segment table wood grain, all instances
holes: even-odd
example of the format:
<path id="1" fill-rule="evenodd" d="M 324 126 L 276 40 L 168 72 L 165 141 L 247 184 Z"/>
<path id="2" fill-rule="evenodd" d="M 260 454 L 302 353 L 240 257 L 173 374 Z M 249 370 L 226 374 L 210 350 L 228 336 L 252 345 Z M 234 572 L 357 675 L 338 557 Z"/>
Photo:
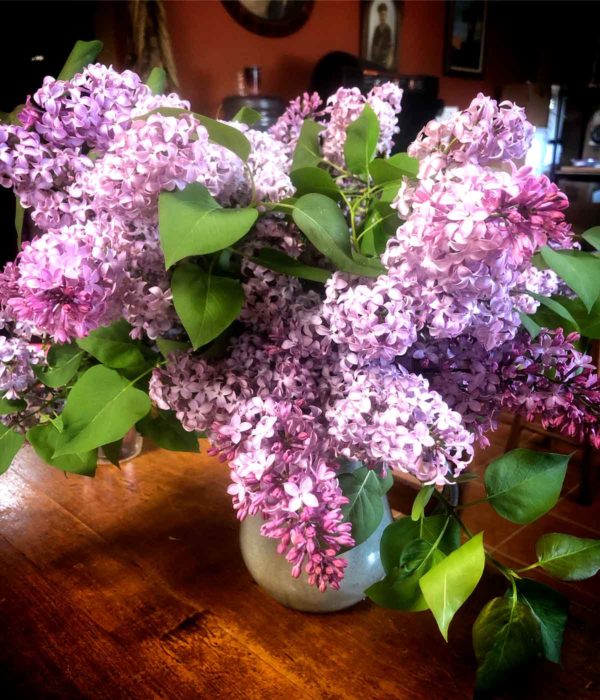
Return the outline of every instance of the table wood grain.
<path id="1" fill-rule="evenodd" d="M 489 575 L 450 627 L 449 644 L 444 643 L 429 613 L 405 614 L 379 608 L 366 601 L 349 610 L 329 615 L 304 614 L 283 608 L 259 589 L 244 568 L 238 545 L 238 525 L 226 493 L 227 467 L 204 454 L 170 453 L 147 445 L 142 456 L 118 469 L 101 466 L 95 479 L 69 475 L 42 465 L 29 449 L 21 450 L 10 471 L 0 479 L 0 686 L 3 698 L 65 698 L 150 700 L 315 698 L 320 699 L 464 699 L 472 696 L 475 665 L 469 631 L 479 609 L 492 595 L 503 595 L 504 585 L 499 576 Z M 593 600 L 573 604 L 563 667 L 541 662 L 515 692 L 505 692 L 501 697 L 597 699 L 600 686 L 597 659 L 597 609 Z"/>

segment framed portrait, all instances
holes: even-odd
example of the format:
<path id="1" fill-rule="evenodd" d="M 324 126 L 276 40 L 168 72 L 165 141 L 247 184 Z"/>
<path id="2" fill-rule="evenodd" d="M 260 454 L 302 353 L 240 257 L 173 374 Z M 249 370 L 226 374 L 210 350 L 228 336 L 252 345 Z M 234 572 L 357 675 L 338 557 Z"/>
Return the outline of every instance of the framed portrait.
<path id="1" fill-rule="evenodd" d="M 484 58 L 487 4 L 487 0 L 454 0 L 447 3 L 445 55 L 445 74 L 466 77 L 482 78 L 484 70 Z"/>
<path id="2" fill-rule="evenodd" d="M 372 0 L 365 2 L 361 2 L 361 31 L 362 35 L 361 48 L 361 56 L 387 70 L 396 70 L 403 3 L 396 0 Z"/>
<path id="3" fill-rule="evenodd" d="M 283 37 L 294 33 L 302 27 L 310 16 L 314 4 L 314 0 L 222 0 L 224 7 L 232 18 L 247 30 L 260 35 L 270 37 Z"/>

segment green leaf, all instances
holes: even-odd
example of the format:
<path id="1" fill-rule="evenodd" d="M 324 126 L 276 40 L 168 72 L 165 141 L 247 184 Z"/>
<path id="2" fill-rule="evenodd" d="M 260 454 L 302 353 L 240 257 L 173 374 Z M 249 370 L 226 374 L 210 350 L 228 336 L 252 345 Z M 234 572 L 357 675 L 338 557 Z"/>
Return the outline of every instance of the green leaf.
<path id="1" fill-rule="evenodd" d="M 582 234 L 582 238 L 587 242 L 594 248 L 600 252 L 600 226 L 596 226 L 587 230 Z"/>
<path id="2" fill-rule="evenodd" d="M 556 296 L 556 300 L 571 313 L 576 322 L 576 326 L 570 326 L 569 331 L 573 328 L 577 329 L 584 337 L 592 339 L 600 339 L 600 300 L 596 302 L 589 313 L 581 299 Z"/>
<path id="3" fill-rule="evenodd" d="M 445 554 L 432 542 L 420 538 L 410 541 L 403 550 L 399 563 L 385 578 L 369 587 L 365 592 L 367 596 L 377 604 L 388 608 L 416 612 L 426 610 L 428 606 L 419 587 L 419 581 L 430 569 L 443 561 Z"/>
<path id="4" fill-rule="evenodd" d="M 125 435 L 134 424 L 150 411 L 150 401 L 147 394 L 133 386 L 135 380 L 129 381 L 113 370 L 97 364 L 81 375 L 69 393 L 62 415 L 64 428 L 53 456 L 54 459 L 62 455 L 85 452 L 117 440 Z"/>
<path id="5" fill-rule="evenodd" d="M 0 397 L 0 415 L 7 415 L 18 412 L 23 410 L 27 407 L 27 403 L 23 400 L 19 399 L 11 400 L 4 397 Z"/>
<path id="6" fill-rule="evenodd" d="M 448 554 L 457 548 L 460 542 L 460 531 L 457 522 L 451 519 L 446 526 L 448 518 L 443 514 L 424 517 L 421 522 L 412 521 L 410 517 L 401 517 L 386 527 L 382 535 L 380 546 L 381 559 L 385 572 L 389 575 L 398 565 L 404 548 L 412 541 L 419 538 L 434 544 L 442 532 L 444 533 L 438 545 L 441 551 Z"/>
<path id="7" fill-rule="evenodd" d="M 291 169 L 291 172 L 301 168 L 312 166 L 317 166 L 322 160 L 321 152 L 319 142 L 319 134 L 325 128 L 313 120 L 306 119 L 303 123 L 294 153 Z"/>
<path id="8" fill-rule="evenodd" d="M 387 202 L 377 202 L 375 206 L 368 214 L 360 233 L 360 244 L 361 252 L 368 255 L 377 256 L 381 255 L 385 250 L 388 241 L 396 232 L 400 222 L 397 212 L 391 208 Z"/>
<path id="9" fill-rule="evenodd" d="M 22 246 L 22 236 L 25 214 L 25 209 L 21 204 L 19 198 L 15 196 L 15 217 L 14 221 L 17 237 L 17 247 L 19 251 Z"/>
<path id="10" fill-rule="evenodd" d="M 556 251 L 546 246 L 541 249 L 541 253 L 544 260 L 582 300 L 589 312 L 600 296 L 600 258 L 593 254 L 576 250 L 566 250 Z"/>
<path id="11" fill-rule="evenodd" d="M 188 342 L 177 341 L 164 338 L 159 338 L 155 341 L 160 352 L 166 360 L 171 353 L 185 352 L 191 349 L 192 345 Z"/>
<path id="12" fill-rule="evenodd" d="M 351 473 L 345 473 L 338 476 L 338 480 L 343 494 L 349 499 L 349 503 L 341 507 L 345 521 L 352 523 L 352 535 L 356 546 L 365 541 L 377 528 L 381 522 L 384 510 L 380 485 L 377 475 L 374 471 L 364 466 Z"/>
<path id="13" fill-rule="evenodd" d="M 199 452 L 198 438 L 195 432 L 186 431 L 181 424 L 172 411 L 158 410 L 157 416 L 148 415 L 139 422 L 136 427 L 143 436 L 151 438 L 158 446 L 172 451 Z"/>
<path id="14" fill-rule="evenodd" d="M 174 306 L 181 321 L 190 338 L 194 350 L 214 339 L 238 317 L 244 302 L 244 296 L 240 281 L 229 278 L 215 276 L 201 270 L 196 266 L 190 263 L 177 266 L 173 274 L 171 284 Z"/>
<path id="15" fill-rule="evenodd" d="M 204 186 L 198 183 L 191 183 L 183 191 L 161 192 L 159 196 L 159 231 L 161 244 L 165 257 L 165 262 L 167 269 L 178 261 L 190 256 L 209 254 L 229 247 L 248 233 L 258 217 L 258 212 L 252 208 L 222 208 Z"/>
<path id="16" fill-rule="evenodd" d="M 391 469 L 387 468 L 386 475 L 382 477 L 378 472 L 377 477 L 379 482 L 381 494 L 383 497 L 391 489 L 394 483 L 394 478 L 393 473 Z"/>
<path id="17" fill-rule="evenodd" d="M 71 344 L 57 345 L 53 345 L 50 349 L 47 357 L 48 367 L 42 366 L 34 366 L 33 369 L 39 381 L 45 385 L 52 388 L 56 388 L 64 386 L 74 377 L 78 370 L 85 352 L 73 343 Z"/>
<path id="18" fill-rule="evenodd" d="M 379 158 L 374 159 L 369 168 L 370 173 L 375 183 L 379 185 L 390 182 L 397 182 L 399 187 L 402 181 L 402 177 L 416 178 L 419 167 L 419 161 L 405 153 L 399 153 L 387 159 Z"/>
<path id="19" fill-rule="evenodd" d="M 260 120 L 262 116 L 259 112 L 247 106 L 243 106 L 234 116 L 232 120 L 238 122 L 243 123 L 249 126 L 252 126 Z"/>
<path id="20" fill-rule="evenodd" d="M 564 630 L 568 615 L 568 602 L 565 597 L 550 587 L 530 579 L 521 579 L 516 582 L 518 593 L 518 600 L 528 606 L 537 620 L 540 627 L 542 647 L 544 654 L 549 661 L 559 664 Z"/>
<path id="21" fill-rule="evenodd" d="M 101 446 L 101 449 L 105 458 L 111 463 L 118 468 L 120 467 L 120 457 L 123 440 L 123 437 L 115 441 Z"/>
<path id="22" fill-rule="evenodd" d="M 9 468 L 14 458 L 24 442 L 24 436 L 13 429 L 7 427 L 0 423 L 0 475 L 6 472 Z"/>
<path id="23" fill-rule="evenodd" d="M 483 545 L 483 533 L 478 533 L 436 565 L 420 578 L 419 585 L 422 593 L 435 618 L 443 637 L 447 642 L 448 627 L 455 614 L 475 589 L 483 573 L 485 561 L 485 551 Z"/>
<path id="24" fill-rule="evenodd" d="M 84 41 L 78 40 L 69 55 L 66 62 L 59 74 L 57 79 L 66 81 L 71 80 L 74 76 L 82 71 L 86 66 L 94 61 L 103 49 L 103 43 L 97 40 L 89 41 Z"/>
<path id="25" fill-rule="evenodd" d="M 251 146 L 250 142 L 243 133 L 236 128 L 215 120 L 203 115 L 194 114 L 194 117 L 207 129 L 210 140 L 226 148 L 236 154 L 242 161 L 246 162 L 251 152 Z"/>
<path id="26" fill-rule="evenodd" d="M 124 319 L 120 319 L 109 326 L 96 329 L 83 338 L 76 341 L 77 345 L 108 367 L 115 369 L 126 369 L 141 372 L 147 364 L 138 341 L 133 340 L 130 335 L 131 327 Z"/>
<path id="27" fill-rule="evenodd" d="M 55 458 L 54 453 L 61 438 L 61 433 L 50 421 L 31 428 L 26 435 L 28 441 L 43 461 L 49 465 L 68 472 L 91 476 L 95 475 L 97 460 L 97 450 L 95 449 L 75 454 L 65 454 Z"/>
<path id="28" fill-rule="evenodd" d="M 433 494 L 435 487 L 432 485 L 421 487 L 414 500 L 411 512 L 411 517 L 412 521 L 418 521 L 423 516 L 425 507 L 429 502 Z"/>
<path id="29" fill-rule="evenodd" d="M 154 95 L 161 95 L 164 91 L 166 83 L 166 72 L 163 67 L 155 66 L 151 71 L 146 81 L 146 84 L 150 89 Z"/>
<path id="30" fill-rule="evenodd" d="M 356 260 L 351 249 L 349 229 L 343 214 L 334 201 L 323 195 L 314 193 L 302 196 L 297 201 L 292 213 L 293 220 L 314 246 L 334 263 L 339 270 L 362 276 L 375 277 L 383 273 L 385 269 L 378 260 L 363 258 Z"/>
<path id="31" fill-rule="evenodd" d="M 380 131 L 378 118 L 370 105 L 366 104 L 360 116 L 346 127 L 346 139 L 344 145 L 344 155 L 347 168 L 354 174 L 369 174 L 369 166 L 375 155 Z"/>
<path id="32" fill-rule="evenodd" d="M 478 664 L 477 675 L 477 689 L 486 691 L 494 688 L 506 681 L 509 676 L 524 665 L 541 650 L 541 635 L 539 625 L 530 607 L 523 603 L 518 602 L 517 598 L 503 598 L 497 597 L 488 602 L 481 611 L 473 626 L 473 645 Z"/>
<path id="33" fill-rule="evenodd" d="M 533 521 L 554 507 L 558 500 L 570 455 L 545 453 L 519 448 L 505 454 L 490 463 L 485 472 L 484 481 L 487 496 L 490 504 L 503 517 L 517 524 L 527 524 Z"/>
<path id="34" fill-rule="evenodd" d="M 331 276 L 331 272 L 322 268 L 307 265 L 293 258 L 278 250 L 270 248 L 262 248 L 257 257 L 251 258 L 252 261 L 274 271 L 291 276 L 318 282 L 325 283 Z"/>
<path id="35" fill-rule="evenodd" d="M 577 323 L 567 308 L 566 308 L 560 303 L 554 299 L 540 295 L 534 292 L 526 291 L 527 294 L 548 308 L 562 318 L 568 321 L 576 327 L 577 327 Z"/>
<path id="36" fill-rule="evenodd" d="M 326 170 L 318 167 L 303 167 L 292 171 L 290 175 L 291 180 L 296 190 L 296 196 L 299 197 L 311 193 L 318 193 L 327 196 L 336 201 L 340 198 L 340 191 L 332 177 Z"/>
<path id="37" fill-rule="evenodd" d="M 571 535 L 558 533 L 549 533 L 542 536 L 536 543 L 536 553 L 541 567 L 553 577 L 567 581 L 576 581 L 586 579 L 595 575 L 600 568 L 600 539 L 580 538 Z"/>
<path id="38" fill-rule="evenodd" d="M 536 311 L 531 317 L 534 323 L 540 327 L 549 329 L 562 328 L 566 334 L 574 331 L 578 332 L 578 326 L 564 319 L 544 305 L 540 305 Z"/>
<path id="39" fill-rule="evenodd" d="M 534 339 L 540 334 L 541 328 L 532 318 L 525 314 L 521 312 L 519 312 L 520 319 L 522 324 L 529 334 Z"/>

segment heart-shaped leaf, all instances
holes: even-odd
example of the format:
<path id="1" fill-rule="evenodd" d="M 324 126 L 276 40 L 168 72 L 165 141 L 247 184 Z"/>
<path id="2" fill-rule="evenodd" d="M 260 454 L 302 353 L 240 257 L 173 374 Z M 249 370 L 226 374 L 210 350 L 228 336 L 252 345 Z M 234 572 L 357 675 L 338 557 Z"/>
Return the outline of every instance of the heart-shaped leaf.
<path id="1" fill-rule="evenodd" d="M 161 67 L 155 66 L 151 71 L 146 81 L 146 84 L 150 89 L 154 95 L 158 95 L 163 94 L 166 83 L 166 71 Z"/>
<path id="2" fill-rule="evenodd" d="M 222 208 L 204 186 L 198 183 L 191 183 L 183 191 L 163 192 L 159 195 L 159 234 L 167 269 L 176 262 L 190 256 L 209 254 L 229 247 L 248 233 L 258 217 L 258 212 L 252 208 Z"/>
<path id="3" fill-rule="evenodd" d="M 77 345 L 108 367 L 116 369 L 125 369 L 141 371 L 147 363 L 142 352 L 140 343 L 132 339 L 130 335 L 131 327 L 123 318 L 108 326 L 96 329 L 84 338 L 77 340 Z"/>
<path id="4" fill-rule="evenodd" d="M 84 351 L 74 344 L 57 345 L 53 345 L 48 352 L 47 360 L 48 366 L 34 366 L 33 370 L 38 380 L 48 387 L 55 388 L 64 386 L 74 377 L 78 370 L 84 355 Z"/>
<path id="5" fill-rule="evenodd" d="M 597 255 L 577 250 L 562 250 L 556 251 L 546 245 L 540 250 L 544 260 L 581 299 L 589 312 L 600 297 L 600 259 Z"/>
<path id="6" fill-rule="evenodd" d="M 148 415 L 137 424 L 137 428 L 141 434 L 152 439 L 160 447 L 173 451 L 199 452 L 198 438 L 196 433 L 186 431 L 178 420 L 173 412 L 159 409 L 155 416 Z"/>
<path id="7" fill-rule="evenodd" d="M 364 466 L 351 473 L 345 473 L 338 476 L 338 480 L 343 494 L 349 499 L 349 503 L 341 507 L 346 521 L 352 523 L 352 536 L 357 546 L 366 540 L 377 528 L 381 522 L 384 510 L 380 485 L 377 475 L 374 471 Z"/>
<path id="8" fill-rule="evenodd" d="M 243 123 L 249 126 L 253 126 L 256 123 L 261 120 L 262 116 L 259 112 L 247 106 L 243 106 L 234 116 L 232 120 L 238 122 Z"/>
<path id="9" fill-rule="evenodd" d="M 346 165 L 350 172 L 357 174 L 364 174 L 369 172 L 369 166 L 375 155 L 380 131 L 378 117 L 370 106 L 365 104 L 361 115 L 346 127 L 346 139 L 344 145 L 344 156 Z"/>
<path id="10" fill-rule="evenodd" d="M 24 442 L 24 438 L 22 434 L 18 433 L 13 429 L 6 426 L 0 423 L 0 475 L 8 470 L 14 458 Z"/>
<path id="11" fill-rule="evenodd" d="M 324 127 L 311 119 L 306 119 L 303 123 L 294 152 L 291 170 L 293 172 L 298 169 L 308 167 L 316 167 L 322 160 L 319 139 L 319 135 Z"/>
<path id="12" fill-rule="evenodd" d="M 419 585 L 426 602 L 435 618 L 443 637 L 447 642 L 448 628 L 450 623 L 456 613 L 475 589 L 483 573 L 485 561 L 485 553 L 483 545 L 483 533 L 478 533 L 450 554 L 420 578 Z"/>
<path id="13" fill-rule="evenodd" d="M 600 539 L 581 538 L 566 534 L 556 533 L 549 533 L 542 536 L 536 543 L 536 553 L 541 567 L 551 575 L 556 578 L 568 581 L 582 580 L 594 576 L 600 569 Z"/>
<path id="14" fill-rule="evenodd" d="M 262 248 L 256 258 L 250 258 L 255 262 L 274 271 L 303 279 L 324 283 L 331 277 L 331 272 L 322 268 L 307 265 L 293 258 L 278 250 L 269 248 Z"/>
<path id="15" fill-rule="evenodd" d="M 303 167 L 292 171 L 290 177 L 293 184 L 296 189 L 296 196 L 298 197 L 311 193 L 318 193 L 327 196 L 336 201 L 340 198 L 340 191 L 332 177 L 326 170 L 318 167 Z"/>
<path id="16" fill-rule="evenodd" d="M 135 380 L 127 380 L 117 372 L 102 365 L 95 365 L 81 375 L 69 393 L 61 418 L 64 426 L 52 458 L 56 460 L 59 456 L 83 453 L 119 439 L 124 436 L 133 425 L 149 412 L 151 404 L 147 394 L 134 387 Z"/>
<path id="17" fill-rule="evenodd" d="M 477 689 L 487 692 L 505 682 L 511 674 L 523 666 L 542 649 L 542 645 L 539 624 L 530 607 L 513 597 L 494 598 L 486 604 L 475 621 L 473 628 L 473 645 L 478 664 L 477 675 Z"/>
<path id="18" fill-rule="evenodd" d="M 600 226 L 596 226 L 587 230 L 583 233 L 581 237 L 586 241 L 594 248 L 600 252 Z"/>
<path id="19" fill-rule="evenodd" d="M 191 340 L 194 350 L 214 339 L 238 317 L 244 302 L 244 295 L 240 282 L 234 279 L 212 275 L 191 264 L 178 265 L 173 274 L 171 285 L 174 305 L 178 315 Z"/>
<path id="20" fill-rule="evenodd" d="M 528 524 L 550 510 L 557 503 L 566 472 L 569 455 L 545 453 L 519 448 L 503 455 L 490 463 L 484 475 L 484 481 L 489 503 L 502 517 L 519 524 Z"/>
<path id="21" fill-rule="evenodd" d="M 295 223 L 317 249 L 332 261 L 339 270 L 357 275 L 375 277 L 384 273 L 385 269 L 377 259 L 369 259 L 363 256 L 358 256 L 352 251 L 348 226 L 342 212 L 333 200 L 323 195 L 314 193 L 302 196 L 296 202 L 292 214 Z"/>
<path id="22" fill-rule="evenodd" d="M 210 140 L 217 144 L 222 146 L 236 154 L 242 161 L 246 162 L 251 152 L 251 146 L 250 142 L 242 132 L 238 129 L 222 122 L 210 118 L 206 116 L 194 113 L 194 117 L 205 127 L 208 133 Z"/>
<path id="23" fill-rule="evenodd" d="M 544 654 L 549 661 L 559 664 L 563 636 L 568 614 L 568 602 L 565 597 L 550 587 L 530 579 L 521 579 L 516 582 L 519 601 L 529 606 L 540 626 L 541 638 Z"/>
<path id="24" fill-rule="evenodd" d="M 417 521 L 423 516 L 424 510 L 432 496 L 435 488 L 432 484 L 421 488 L 414 500 L 411 512 L 411 518 L 413 521 Z"/>
<path id="25" fill-rule="evenodd" d="M 65 454 L 56 458 L 53 456 L 62 435 L 52 423 L 48 422 L 31 428 L 26 435 L 28 441 L 43 461 L 49 465 L 68 472 L 89 476 L 93 476 L 96 470 L 97 458 L 97 450 L 95 449 L 77 454 Z"/>
<path id="26" fill-rule="evenodd" d="M 94 61 L 103 49 L 103 43 L 97 40 L 89 41 L 84 41 L 78 40 L 75 44 L 64 65 L 59 74 L 57 79 L 65 81 L 71 80 L 74 76 L 82 71 L 86 66 Z"/>

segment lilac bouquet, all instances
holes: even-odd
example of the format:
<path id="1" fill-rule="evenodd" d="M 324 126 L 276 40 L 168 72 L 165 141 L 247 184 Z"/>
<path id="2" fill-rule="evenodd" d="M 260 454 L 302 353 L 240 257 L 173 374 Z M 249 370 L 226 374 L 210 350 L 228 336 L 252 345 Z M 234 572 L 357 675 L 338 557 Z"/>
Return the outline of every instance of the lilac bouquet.
<path id="1" fill-rule="evenodd" d="M 212 452 L 230 465 L 232 502 L 240 519 L 260 513 L 264 537 L 275 538 L 295 577 L 302 575 L 321 590 L 339 588 L 347 564 L 343 552 L 369 538 L 384 516 L 381 501 L 395 472 L 411 474 L 423 483 L 411 516 L 389 525 L 380 544 L 386 577 L 366 592 L 377 603 L 401 610 L 431 610 L 443 633 L 482 575 L 485 557 L 482 534 L 472 536 L 438 487 L 463 481 L 476 444 L 485 445 L 502 409 L 512 411 L 570 436 L 599 445 L 600 382 L 582 338 L 598 338 L 599 261 L 595 253 L 583 251 L 565 218 L 567 199 L 551 181 L 515 164 L 529 148 L 534 130 L 519 107 L 478 95 L 468 108 L 444 123 L 428 123 L 408 152 L 390 156 L 403 92 L 391 83 L 375 87 L 366 95 L 343 87 L 323 103 L 317 94 L 296 99 L 267 134 L 251 128 L 258 115 L 245 108 L 229 124 L 194 113 L 177 95 L 162 95 L 160 70 L 145 85 L 137 75 L 90 63 L 102 47 L 79 41 L 58 79 L 51 78 L 0 126 L 0 183 L 15 190 L 20 216 L 26 210 L 35 233 L 0 275 L 0 472 L 6 470 L 25 439 L 50 466 L 92 476 L 100 447 L 117 464 L 119 443 L 132 426 L 167 449 L 198 451 L 198 434 L 209 437 Z M 558 594 L 493 561 L 510 582 L 509 596 L 492 600 L 477 619 L 474 636 L 480 688 L 489 687 L 529 656 L 542 653 L 556 662 L 565 619 Z M 517 449 L 490 465 L 484 477 L 488 503 L 512 522 L 527 523 L 551 509 L 558 497 L 569 458 Z M 592 576 L 600 567 L 600 544 L 554 533 L 540 539 L 537 566 L 567 581 Z M 561 622 L 549 634 L 542 601 L 550 599 Z M 430 497 L 440 499 L 440 513 L 424 515 Z M 584 235 L 585 245 L 600 248 L 597 229 Z M 499 650 L 505 641 L 520 651 L 509 658 Z M 468 538 L 460 545 L 461 525 Z"/>

